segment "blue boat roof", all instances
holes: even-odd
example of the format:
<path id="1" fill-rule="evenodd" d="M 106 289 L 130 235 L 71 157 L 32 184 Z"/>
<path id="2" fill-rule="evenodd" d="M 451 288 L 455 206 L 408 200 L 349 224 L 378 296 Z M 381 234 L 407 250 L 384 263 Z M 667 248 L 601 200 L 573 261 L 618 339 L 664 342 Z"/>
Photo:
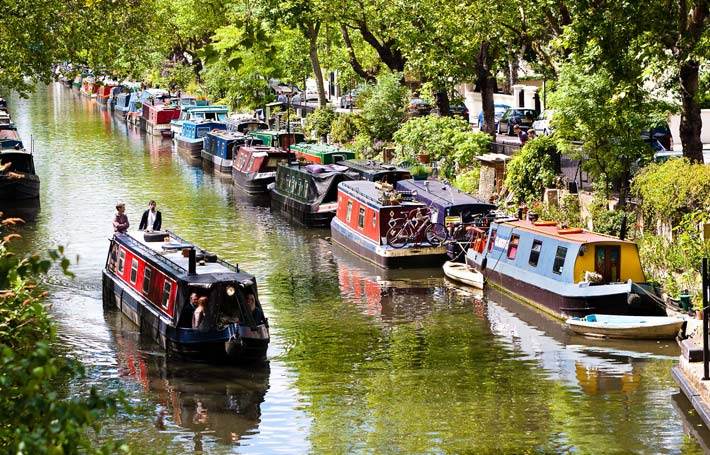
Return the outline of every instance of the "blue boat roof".
<path id="1" fill-rule="evenodd" d="M 495 205 L 483 201 L 445 183 L 437 180 L 401 180 L 396 183 L 396 188 L 401 191 L 405 191 L 416 192 L 416 198 L 424 203 L 438 207 L 447 208 L 461 206 L 474 206 L 478 211 L 483 212 L 495 209 Z"/>
<path id="2" fill-rule="evenodd" d="M 229 109 L 225 106 L 216 105 L 206 106 L 190 105 L 181 107 L 183 111 L 211 112 L 220 112 L 227 113 Z"/>

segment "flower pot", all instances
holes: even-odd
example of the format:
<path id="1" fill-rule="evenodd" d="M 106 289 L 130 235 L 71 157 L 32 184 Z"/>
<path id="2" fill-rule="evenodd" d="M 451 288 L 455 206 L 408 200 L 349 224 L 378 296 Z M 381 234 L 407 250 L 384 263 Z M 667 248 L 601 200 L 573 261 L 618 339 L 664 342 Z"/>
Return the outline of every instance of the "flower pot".
<path id="1" fill-rule="evenodd" d="M 698 320 L 702 320 L 703 318 L 703 311 L 701 310 L 695 310 L 696 317 Z"/>
<path id="2" fill-rule="evenodd" d="M 429 154 L 418 154 L 417 157 L 418 161 L 423 164 L 427 164 L 430 162 L 429 158 Z"/>

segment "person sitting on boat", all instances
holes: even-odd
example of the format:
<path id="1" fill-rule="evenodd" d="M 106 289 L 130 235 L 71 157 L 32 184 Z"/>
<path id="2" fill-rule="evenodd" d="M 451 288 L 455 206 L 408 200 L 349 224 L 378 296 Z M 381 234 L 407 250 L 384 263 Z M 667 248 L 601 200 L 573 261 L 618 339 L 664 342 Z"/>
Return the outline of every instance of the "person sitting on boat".
<path id="1" fill-rule="evenodd" d="M 248 293 L 246 296 L 246 303 L 247 307 L 251 314 L 254 320 L 254 323 L 258 325 L 263 323 L 264 319 L 264 315 L 262 309 L 256 305 L 256 296 L 252 293 Z"/>
<path id="2" fill-rule="evenodd" d="M 161 212 L 156 210 L 156 203 L 153 199 L 149 203 L 149 208 L 143 214 L 139 226 L 139 230 L 157 231 L 161 230 L 162 220 Z"/>
<path id="3" fill-rule="evenodd" d="M 114 217 L 113 223 L 114 233 L 126 233 L 129 227 L 129 223 L 127 215 L 125 213 L 125 204 L 121 202 L 116 204 L 116 209 L 117 211 Z"/>
<path id="4" fill-rule="evenodd" d="M 198 329 L 205 317 L 206 306 L 207 304 L 208 298 L 204 296 L 200 296 L 197 301 L 197 307 L 193 313 L 192 324 L 192 329 Z"/>

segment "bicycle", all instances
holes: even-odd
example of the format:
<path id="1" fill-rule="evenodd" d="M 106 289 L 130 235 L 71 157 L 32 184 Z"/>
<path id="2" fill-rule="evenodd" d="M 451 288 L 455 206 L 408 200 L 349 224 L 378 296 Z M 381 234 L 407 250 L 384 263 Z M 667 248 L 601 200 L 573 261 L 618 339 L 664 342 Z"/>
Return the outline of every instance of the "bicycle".
<path id="1" fill-rule="evenodd" d="M 448 233 L 443 224 L 431 222 L 429 209 L 416 208 L 410 212 L 411 216 L 397 219 L 390 221 L 390 228 L 386 234 L 386 243 L 394 248 L 401 248 L 410 243 L 417 243 L 417 240 L 423 236 L 431 246 L 439 246 L 448 239 Z"/>

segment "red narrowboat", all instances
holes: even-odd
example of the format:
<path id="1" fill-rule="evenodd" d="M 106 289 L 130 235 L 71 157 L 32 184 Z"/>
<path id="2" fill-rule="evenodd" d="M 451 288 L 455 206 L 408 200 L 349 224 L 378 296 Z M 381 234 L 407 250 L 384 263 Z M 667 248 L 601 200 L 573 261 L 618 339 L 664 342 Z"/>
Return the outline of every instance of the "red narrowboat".
<path id="1" fill-rule="evenodd" d="M 115 85 L 108 84 L 110 85 L 103 85 L 99 87 L 96 94 L 97 102 L 98 103 L 103 105 L 107 104 L 110 97 L 113 89 Z"/>
<path id="2" fill-rule="evenodd" d="M 235 185 L 248 196 L 252 198 L 267 200 L 269 193 L 268 185 L 274 182 L 276 178 L 276 172 L 279 162 L 287 160 L 289 153 L 279 148 L 258 145 L 241 145 L 236 153 L 233 161 L 232 174 Z"/>
<path id="3" fill-rule="evenodd" d="M 394 191 L 390 185 L 367 181 L 345 181 L 338 185 L 337 209 L 335 218 L 331 221 L 331 232 L 333 241 L 367 260 L 385 268 L 408 267 L 435 267 L 442 264 L 447 257 L 443 239 L 431 243 L 426 240 L 426 223 L 421 224 L 421 230 L 415 221 L 420 215 L 426 217 L 428 212 L 427 206 L 413 200 L 405 194 Z M 400 226 L 406 223 L 404 231 L 408 232 L 411 224 L 411 239 L 392 246 L 388 240 L 388 234 L 394 226 Z"/>
<path id="4" fill-rule="evenodd" d="M 265 358 L 269 340 L 268 321 L 265 317 L 258 298 L 256 280 L 253 276 L 182 239 L 170 232 L 132 232 L 115 235 L 111 240 L 105 268 L 103 272 L 103 295 L 105 305 L 117 307 L 140 328 L 141 332 L 152 337 L 169 353 L 195 359 L 223 363 L 234 363 L 245 360 L 260 360 Z M 201 301 L 197 309 L 192 300 Z"/>
<path id="5" fill-rule="evenodd" d="M 147 100 L 143 103 L 142 110 L 142 116 L 146 133 L 157 136 L 162 134 L 165 130 L 170 131 L 171 125 L 171 121 L 176 119 L 180 116 L 181 108 L 178 106 L 170 104 L 165 104 L 158 100 Z"/>

